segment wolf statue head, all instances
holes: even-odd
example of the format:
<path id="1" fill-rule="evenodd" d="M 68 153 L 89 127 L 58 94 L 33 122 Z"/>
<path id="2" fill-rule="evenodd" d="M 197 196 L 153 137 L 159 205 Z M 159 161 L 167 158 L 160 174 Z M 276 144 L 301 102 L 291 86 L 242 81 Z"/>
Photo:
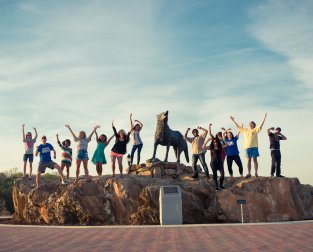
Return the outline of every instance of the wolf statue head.
<path id="1" fill-rule="evenodd" d="M 155 134 L 155 141 L 159 140 L 162 141 L 163 141 L 164 131 L 166 124 L 167 126 L 168 118 L 168 111 L 161 113 L 157 115 L 157 126 Z"/>

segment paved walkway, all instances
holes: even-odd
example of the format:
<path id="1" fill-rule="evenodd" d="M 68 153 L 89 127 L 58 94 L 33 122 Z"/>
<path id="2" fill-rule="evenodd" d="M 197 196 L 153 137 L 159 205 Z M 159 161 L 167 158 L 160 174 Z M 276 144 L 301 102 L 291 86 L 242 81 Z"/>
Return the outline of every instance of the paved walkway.
<path id="1" fill-rule="evenodd" d="M 306 222 L 296 222 L 265 224 L 201 225 L 194 225 L 172 226 L 163 227 L 159 226 L 140 226 L 72 227 L 30 226 L 4 225 L 0 225 L 0 251 L 94 251 L 122 251 L 129 252 L 134 251 L 138 252 L 153 251 L 198 251 L 276 251 L 313 251 L 313 221 Z"/>

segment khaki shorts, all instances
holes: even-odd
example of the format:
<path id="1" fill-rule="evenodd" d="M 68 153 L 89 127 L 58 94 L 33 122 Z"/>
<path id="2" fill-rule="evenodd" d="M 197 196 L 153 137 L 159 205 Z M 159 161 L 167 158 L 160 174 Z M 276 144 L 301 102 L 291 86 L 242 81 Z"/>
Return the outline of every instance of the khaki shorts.
<path id="1" fill-rule="evenodd" d="M 43 173 L 45 173 L 46 168 L 54 169 L 55 167 L 55 165 L 57 165 L 55 162 L 51 161 L 47 162 L 43 162 L 39 163 L 38 170 L 38 172 Z"/>

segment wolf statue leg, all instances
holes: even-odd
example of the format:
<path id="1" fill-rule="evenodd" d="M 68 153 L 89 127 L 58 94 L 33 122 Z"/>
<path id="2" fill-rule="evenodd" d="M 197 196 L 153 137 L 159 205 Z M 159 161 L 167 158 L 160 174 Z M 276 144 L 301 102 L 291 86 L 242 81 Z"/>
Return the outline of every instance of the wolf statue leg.
<path id="1" fill-rule="evenodd" d="M 176 155 L 177 159 L 177 163 L 180 164 L 180 156 L 182 152 L 182 148 L 179 146 L 177 150 L 177 157 Z"/>
<path id="2" fill-rule="evenodd" d="M 166 153 L 164 162 L 168 162 L 167 159 L 168 161 L 168 156 L 170 145 L 167 145 L 166 148 Z"/>
<path id="3" fill-rule="evenodd" d="M 157 148 L 158 144 L 158 142 L 155 142 L 154 145 L 153 157 L 150 159 L 153 161 L 155 159 L 156 155 Z"/>

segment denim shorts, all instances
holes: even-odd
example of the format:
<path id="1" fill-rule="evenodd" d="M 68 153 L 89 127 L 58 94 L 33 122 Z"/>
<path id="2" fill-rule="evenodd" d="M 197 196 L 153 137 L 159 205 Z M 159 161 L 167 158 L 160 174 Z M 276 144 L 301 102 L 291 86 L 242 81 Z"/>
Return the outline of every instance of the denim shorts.
<path id="1" fill-rule="evenodd" d="M 23 161 L 27 162 L 28 159 L 30 161 L 28 162 L 33 162 L 34 156 L 33 154 L 24 154 L 23 159 Z"/>
<path id="2" fill-rule="evenodd" d="M 88 154 L 87 150 L 78 150 L 77 155 L 77 159 L 80 160 L 89 160 L 88 155 Z"/>
<path id="3" fill-rule="evenodd" d="M 255 147 L 251 148 L 245 149 L 246 154 L 246 158 L 257 158 L 259 156 L 259 152 L 257 147 Z"/>

